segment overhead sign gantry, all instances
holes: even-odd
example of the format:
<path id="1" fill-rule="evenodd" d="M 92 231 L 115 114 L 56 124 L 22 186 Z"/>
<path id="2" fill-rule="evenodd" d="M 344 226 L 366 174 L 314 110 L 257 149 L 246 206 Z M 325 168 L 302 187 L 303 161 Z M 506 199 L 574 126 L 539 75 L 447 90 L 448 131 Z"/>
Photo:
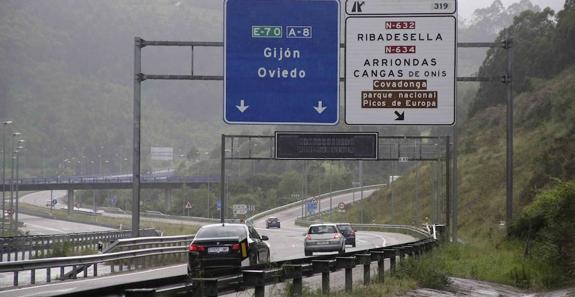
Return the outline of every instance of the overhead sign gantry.
<path id="1" fill-rule="evenodd" d="M 227 0 L 225 4 L 224 69 L 224 121 L 233 124 L 303 124 L 332 125 L 337 124 L 339 117 L 339 26 L 340 5 L 338 0 L 314 1 Z"/>

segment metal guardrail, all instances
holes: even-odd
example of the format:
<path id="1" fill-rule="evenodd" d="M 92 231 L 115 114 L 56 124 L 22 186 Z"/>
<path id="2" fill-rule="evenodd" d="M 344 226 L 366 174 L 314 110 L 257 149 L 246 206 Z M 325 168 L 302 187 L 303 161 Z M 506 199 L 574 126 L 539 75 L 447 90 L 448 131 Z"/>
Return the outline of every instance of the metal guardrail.
<path id="1" fill-rule="evenodd" d="M 0 262 L 7 261 L 16 261 L 26 259 L 49 257 L 54 248 L 58 246 L 70 248 L 74 252 L 79 252 L 84 249 L 97 249 L 100 242 L 106 246 L 110 243 L 123 238 L 127 238 L 132 236 L 131 231 L 100 231 L 98 232 L 72 233 L 68 234 L 40 235 L 5 237 L 0 237 Z M 147 236 L 159 235 L 155 229 L 143 229 L 141 232 Z"/>
<path id="2" fill-rule="evenodd" d="M 42 269 L 46 269 L 46 282 L 52 282 L 51 272 L 54 268 L 59 269 L 59 276 L 55 278 L 62 280 L 72 278 L 76 278 L 79 273 L 84 272 L 84 277 L 88 277 L 88 268 L 92 266 L 93 276 L 98 276 L 98 265 L 106 263 L 111 268 L 111 272 L 115 274 L 116 268 L 120 271 L 127 270 L 142 268 L 146 268 L 152 265 L 154 261 L 157 263 L 169 264 L 183 261 L 188 245 L 194 237 L 193 235 L 185 235 L 181 236 L 149 237 L 120 239 L 115 242 L 104 250 L 102 254 L 96 255 L 49 258 L 0 263 L 0 273 L 13 273 L 13 286 L 19 286 L 19 274 L 24 271 L 30 271 L 30 284 L 36 284 L 36 270 Z M 170 260 L 166 257 L 170 255 L 175 255 Z M 138 259 L 140 261 L 126 261 L 126 260 Z M 140 249 L 132 249 L 143 246 L 146 248 Z M 69 268 L 68 272 L 65 268 Z"/>
<path id="3" fill-rule="evenodd" d="M 254 297 L 265 297 L 265 286 L 291 280 L 292 286 L 290 290 L 291 296 L 302 296 L 303 290 L 302 282 L 303 278 L 321 274 L 321 285 L 322 295 L 328 295 L 330 291 L 330 273 L 345 270 L 345 290 L 351 293 L 353 286 L 353 269 L 357 266 L 363 266 L 363 285 L 368 286 L 371 282 L 371 262 L 377 262 L 377 278 L 379 282 L 383 282 L 385 278 L 385 264 L 389 263 L 391 273 L 395 273 L 398 265 L 408 259 L 418 260 L 426 252 L 432 249 L 438 242 L 429 237 L 415 242 L 404 244 L 345 253 L 344 255 L 326 255 L 274 262 L 270 264 L 268 268 L 264 269 L 254 266 L 243 269 L 241 275 L 230 275 L 217 278 L 193 278 L 181 283 L 158 287 L 153 284 L 134 286 L 129 285 L 123 288 L 114 288 L 115 292 L 124 291 L 124 296 L 128 297 L 159 296 L 171 296 L 178 294 L 185 293 L 190 296 L 201 296 L 214 297 L 224 293 L 229 293 L 254 288 Z M 102 294 L 107 288 L 82 292 L 81 296 L 88 296 L 92 294 Z"/>
<path id="4" fill-rule="evenodd" d="M 316 196 L 301 200 L 275 208 L 259 213 L 245 220 L 248 222 L 252 222 L 257 219 L 267 216 L 276 212 L 280 211 L 297 206 L 301 206 L 302 204 L 307 202 L 313 199 L 322 199 L 327 198 L 334 195 L 338 195 L 360 191 L 363 189 L 364 191 L 376 189 L 386 186 L 386 184 L 375 184 L 377 185 L 372 185 L 341 190 L 328 193 L 321 194 Z"/>
<path id="5" fill-rule="evenodd" d="M 428 230 L 422 226 L 422 228 L 417 227 L 409 225 L 378 224 L 363 224 L 351 223 L 352 227 L 358 230 L 367 231 L 372 231 L 389 232 L 406 234 L 420 239 L 428 238 L 434 236 L 433 230 Z M 299 226 L 306 227 L 312 224 L 316 224 L 320 222 L 319 220 L 315 220 L 297 219 L 295 224 Z"/>
<path id="6" fill-rule="evenodd" d="M 35 278 L 36 270 L 41 269 L 46 269 L 46 282 L 52 282 L 51 271 L 54 267 L 59 267 L 61 280 L 65 280 L 65 268 L 70 267 L 74 268 L 80 265 L 88 265 L 93 267 L 93 276 L 98 276 L 98 264 L 105 262 L 131 259 L 149 256 L 165 256 L 169 254 L 179 254 L 187 252 L 187 246 L 177 246 L 173 247 L 164 247 L 118 252 L 100 255 L 94 255 L 71 257 L 50 258 L 46 259 L 24 260 L 25 261 L 0 263 L 0 273 L 10 272 L 14 274 L 13 283 L 14 287 L 19 285 L 19 273 L 22 271 L 30 271 L 31 275 L 31 284 L 35 284 L 36 280 Z M 88 270 L 84 270 L 86 278 Z M 145 267 L 146 264 L 141 265 Z"/>
<path id="7" fill-rule="evenodd" d="M 385 264 L 388 263 L 391 268 L 391 273 L 395 272 L 398 262 L 404 261 L 407 257 L 417 259 L 426 251 L 430 250 L 438 242 L 428 235 L 423 239 L 409 243 L 345 253 L 341 255 L 323 255 L 278 261 L 267 264 L 262 264 L 243 268 L 240 275 L 227 275 L 216 278 L 198 278 L 190 279 L 185 275 L 170 277 L 160 277 L 151 281 L 138 281 L 66 294 L 62 296 L 96 296 L 124 292 L 124 296 L 173 296 L 177 294 L 186 294 L 190 296 L 211 296 L 254 288 L 256 297 L 264 296 L 265 286 L 293 279 L 293 285 L 291 291 L 294 296 L 301 296 L 302 290 L 301 286 L 302 278 L 322 274 L 322 294 L 328 294 L 330 289 L 329 285 L 330 273 L 339 270 L 345 270 L 346 290 L 352 290 L 352 269 L 358 265 L 363 266 L 364 285 L 370 281 L 371 262 L 376 261 L 378 266 L 378 280 L 383 281 Z M 407 226 L 410 230 L 413 226 Z"/>

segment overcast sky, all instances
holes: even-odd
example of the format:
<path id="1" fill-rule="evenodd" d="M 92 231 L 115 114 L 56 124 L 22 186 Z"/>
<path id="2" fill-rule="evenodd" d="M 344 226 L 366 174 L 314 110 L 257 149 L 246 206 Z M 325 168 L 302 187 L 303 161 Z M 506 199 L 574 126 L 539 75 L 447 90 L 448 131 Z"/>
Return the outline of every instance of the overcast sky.
<path id="1" fill-rule="evenodd" d="M 475 9 L 479 8 L 483 8 L 487 7 L 492 4 L 494 0 L 458 0 L 458 9 L 459 17 L 469 19 Z M 543 8 L 548 6 L 557 12 L 562 9 L 565 2 L 565 0 L 531 0 L 531 2 Z M 506 7 L 515 2 L 519 2 L 519 0 L 502 0 L 502 2 Z"/>

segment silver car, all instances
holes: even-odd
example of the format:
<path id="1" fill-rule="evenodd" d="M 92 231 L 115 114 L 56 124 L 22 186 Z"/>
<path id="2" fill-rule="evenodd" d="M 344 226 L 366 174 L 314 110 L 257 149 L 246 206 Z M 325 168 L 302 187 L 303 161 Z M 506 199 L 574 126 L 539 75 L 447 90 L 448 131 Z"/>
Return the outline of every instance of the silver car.
<path id="1" fill-rule="evenodd" d="M 331 252 L 336 251 L 341 254 L 345 253 L 345 237 L 341 233 L 336 224 L 314 224 L 309 227 L 304 243 L 304 248 L 305 256 L 309 256 L 313 255 L 313 252 Z"/>

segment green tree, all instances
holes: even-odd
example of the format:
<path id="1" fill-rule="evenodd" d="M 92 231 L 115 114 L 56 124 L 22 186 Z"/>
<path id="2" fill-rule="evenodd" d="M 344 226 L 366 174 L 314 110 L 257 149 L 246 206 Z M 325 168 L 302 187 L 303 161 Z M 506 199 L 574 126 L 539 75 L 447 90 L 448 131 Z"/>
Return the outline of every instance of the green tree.
<path id="1" fill-rule="evenodd" d="M 554 13 L 551 9 L 547 8 L 540 12 L 526 11 L 514 19 L 514 23 L 506 30 L 513 39 L 512 48 L 514 57 L 513 70 L 513 85 L 515 93 L 520 93 L 531 89 L 530 78 L 548 78 L 557 73 L 553 45 L 555 30 L 555 22 L 551 19 Z M 470 109 L 470 115 L 491 106 L 505 103 L 505 85 L 500 83 L 487 82 L 482 84 Z M 488 51 L 487 57 L 479 70 L 478 76 L 491 77 L 503 75 L 506 71 L 507 59 L 507 53 L 505 49 L 499 48 L 493 48 Z M 501 32 L 495 42 L 502 43 L 506 38 L 505 32 Z"/>

